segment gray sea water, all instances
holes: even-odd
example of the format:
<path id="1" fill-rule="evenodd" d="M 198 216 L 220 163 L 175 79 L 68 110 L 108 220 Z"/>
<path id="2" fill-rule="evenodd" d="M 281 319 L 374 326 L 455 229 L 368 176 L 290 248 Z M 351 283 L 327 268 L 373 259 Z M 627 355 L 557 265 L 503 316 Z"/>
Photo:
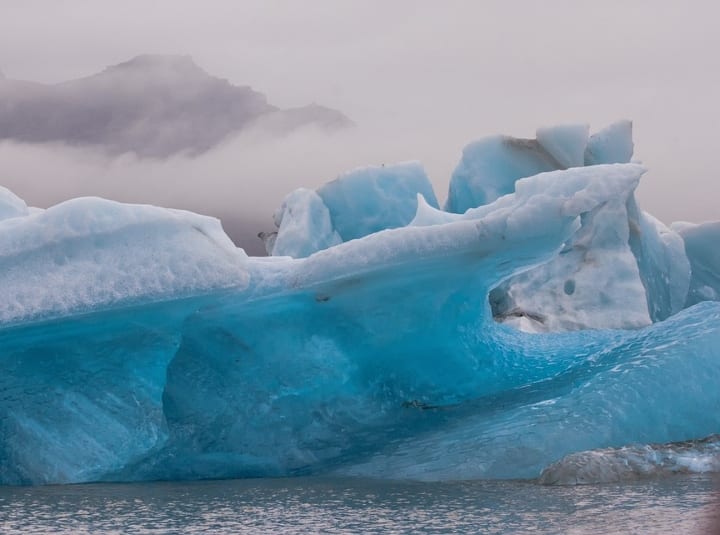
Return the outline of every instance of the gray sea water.
<path id="1" fill-rule="evenodd" d="M 720 534 L 720 475 L 675 476 L 642 482 L 565 487 L 545 487 L 532 482 L 490 481 L 436 483 L 394 482 L 371 480 L 303 478 L 124 484 L 97 484 L 37 487 L 0 487 L 0 533 L 71 534 L 94 533 L 408 533 L 634 533 Z"/>

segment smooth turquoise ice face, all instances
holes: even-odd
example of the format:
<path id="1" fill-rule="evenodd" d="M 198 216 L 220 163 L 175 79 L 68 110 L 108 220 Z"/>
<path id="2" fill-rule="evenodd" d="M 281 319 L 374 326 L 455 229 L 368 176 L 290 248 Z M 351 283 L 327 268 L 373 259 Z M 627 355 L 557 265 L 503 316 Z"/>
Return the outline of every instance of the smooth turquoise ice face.
<path id="1" fill-rule="evenodd" d="M 124 467 L 128 460 L 145 453 L 166 437 L 162 400 L 166 371 L 180 344 L 182 322 L 193 308 L 192 304 L 178 301 L 169 306 L 150 305 L 3 329 L 0 333 L 0 364 L 3 370 L 0 380 L 2 411 L 0 415 L 0 481 L 11 484 L 94 481 L 111 470 Z"/>
<path id="2" fill-rule="evenodd" d="M 13 329 L 0 332 L 3 373 L 0 384 L 5 411 L 0 426 L 0 476 L 3 484 L 159 479 L 210 478 L 338 473 L 378 477 L 440 480 L 476 478 L 530 478 L 567 453 L 632 443 L 668 442 L 709 435 L 720 427 L 720 303 L 702 303 L 642 331 L 587 331 L 530 336 L 486 320 L 461 293 L 439 287 L 420 274 L 406 286 L 371 277 L 332 291 L 327 287 L 240 305 L 232 293 L 197 302 L 167 303 Z"/>

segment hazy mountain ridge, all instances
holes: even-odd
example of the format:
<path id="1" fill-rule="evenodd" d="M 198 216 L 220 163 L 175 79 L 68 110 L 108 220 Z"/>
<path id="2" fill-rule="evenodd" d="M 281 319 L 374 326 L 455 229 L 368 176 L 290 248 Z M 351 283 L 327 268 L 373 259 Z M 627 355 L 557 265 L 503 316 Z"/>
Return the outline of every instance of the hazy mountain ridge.
<path id="1" fill-rule="evenodd" d="M 313 125 L 326 129 L 344 128 L 353 125 L 352 121 L 339 111 L 314 104 L 307 106 L 285 110 L 269 104 L 265 95 L 247 86 L 235 86 L 226 80 L 209 75 L 188 56 L 142 55 L 93 75 L 52 85 L 9 79 L 0 76 L 0 139 L 31 143 L 59 142 L 75 145 L 94 145 L 112 154 L 133 152 L 142 157 L 163 157 L 182 152 L 193 154 L 205 152 L 231 135 L 251 126 L 261 125 L 277 136 L 302 126 Z"/>

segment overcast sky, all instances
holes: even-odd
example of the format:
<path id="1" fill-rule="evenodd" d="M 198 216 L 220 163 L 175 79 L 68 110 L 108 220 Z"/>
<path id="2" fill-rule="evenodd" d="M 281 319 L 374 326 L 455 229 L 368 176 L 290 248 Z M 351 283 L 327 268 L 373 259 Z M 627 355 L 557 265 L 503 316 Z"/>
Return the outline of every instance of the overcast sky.
<path id="1" fill-rule="evenodd" d="M 266 93 L 270 102 L 283 108 L 317 102 L 343 111 L 359 125 L 357 131 L 327 139 L 320 135 L 288 139 L 263 148 L 254 140 L 231 143 L 193 162 L 176 158 L 168 164 L 140 162 L 127 158 L 107 163 L 92 155 L 44 148 L 42 154 L 23 147 L 0 147 L 0 182 L 33 197 L 29 181 L 59 199 L 66 193 L 102 193 L 130 200 L 183 204 L 183 194 L 193 199 L 201 189 L 210 207 L 215 196 L 222 207 L 263 214 L 280 202 L 289 188 L 318 185 L 356 165 L 415 159 L 424 162 L 441 199 L 445 198 L 449 176 L 466 142 L 495 132 L 533 138 L 536 126 L 587 121 L 594 131 L 621 117 L 634 120 L 636 156 L 649 168 L 638 195 L 644 208 L 665 221 L 720 219 L 718 174 L 716 167 L 716 125 L 720 123 L 720 10 L 715 2 L 623 1 L 344 1 L 340 0 L 302 1 L 243 0 L 207 1 L 0 0 L 0 69 L 9 78 L 54 82 L 85 76 L 143 53 L 190 54 L 205 71 Z M 180 185 L 164 198 L 163 189 L 173 183 Z"/>

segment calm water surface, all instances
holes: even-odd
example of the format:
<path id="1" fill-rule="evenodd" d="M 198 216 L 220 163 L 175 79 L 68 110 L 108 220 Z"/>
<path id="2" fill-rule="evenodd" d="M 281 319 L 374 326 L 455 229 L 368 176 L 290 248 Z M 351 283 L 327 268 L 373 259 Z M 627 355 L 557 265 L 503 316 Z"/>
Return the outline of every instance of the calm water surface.
<path id="1" fill-rule="evenodd" d="M 0 487 L 0 533 L 9 533 L 412 533 L 627 533 L 720 534 L 720 476 L 678 476 L 646 482 L 575 487 L 545 487 L 529 482 L 487 482 L 420 483 L 317 478 L 126 484 L 103 484 L 37 487 Z"/>

